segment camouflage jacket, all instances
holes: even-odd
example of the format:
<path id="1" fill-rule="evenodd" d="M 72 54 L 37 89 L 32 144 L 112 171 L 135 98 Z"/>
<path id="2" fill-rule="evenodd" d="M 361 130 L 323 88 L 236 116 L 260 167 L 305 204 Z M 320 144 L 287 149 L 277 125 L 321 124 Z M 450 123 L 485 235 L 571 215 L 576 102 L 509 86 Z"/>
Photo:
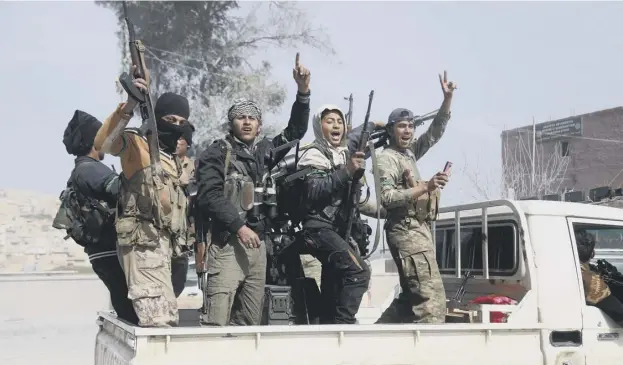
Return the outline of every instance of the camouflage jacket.
<path id="1" fill-rule="evenodd" d="M 381 189 L 381 204 L 387 210 L 388 220 L 396 221 L 408 216 L 416 217 L 416 208 L 414 203 L 416 202 L 408 188 L 403 173 L 406 169 L 410 169 L 416 181 L 422 181 L 416 162 L 425 155 L 432 146 L 437 143 L 443 134 L 450 117 L 450 113 L 446 114 L 439 113 L 435 118 L 426 132 L 411 144 L 407 150 L 403 151 L 399 151 L 391 147 L 384 149 L 379 155 L 378 161 Z M 420 199 L 429 199 L 428 193 Z M 422 207 L 426 208 L 428 201 Z"/>

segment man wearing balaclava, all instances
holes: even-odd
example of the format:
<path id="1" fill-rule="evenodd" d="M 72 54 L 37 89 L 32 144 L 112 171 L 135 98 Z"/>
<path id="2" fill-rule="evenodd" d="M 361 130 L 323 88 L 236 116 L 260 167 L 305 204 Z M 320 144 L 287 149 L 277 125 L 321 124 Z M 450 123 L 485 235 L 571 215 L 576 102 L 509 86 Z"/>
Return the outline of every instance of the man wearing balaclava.
<path id="1" fill-rule="evenodd" d="M 86 198 L 101 202 L 102 206 L 108 207 L 110 211 L 105 217 L 103 225 L 99 227 L 84 227 L 97 229 L 97 231 L 84 235 L 89 242 L 80 242 L 84 246 L 93 270 L 107 287 L 110 293 L 111 303 L 118 317 L 134 324 L 138 324 L 138 319 L 131 302 L 128 298 L 128 290 L 122 268 L 119 263 L 116 246 L 117 238 L 114 222 L 114 209 L 116 205 L 119 191 L 119 180 L 117 175 L 107 166 L 101 162 L 105 156 L 93 147 L 95 135 L 103 124 L 90 114 L 77 109 L 64 132 L 63 140 L 67 153 L 76 156 L 74 169 L 70 177 L 70 182 L 75 192 L 84 198 L 78 200 L 86 206 Z"/>
<path id="2" fill-rule="evenodd" d="M 252 201 L 254 187 L 261 184 L 263 175 L 288 153 L 288 149 L 282 150 L 271 162 L 267 157 L 269 150 L 303 137 L 307 130 L 309 118 L 310 83 L 310 73 L 300 62 L 297 52 L 293 74 L 298 90 L 287 127 L 276 137 L 257 140 L 263 120 L 261 110 L 254 102 L 244 99 L 235 100 L 228 112 L 230 132 L 224 139 L 216 141 L 200 154 L 196 172 L 198 184 L 197 202 L 200 209 L 212 219 L 211 234 L 211 243 L 207 251 L 206 313 L 202 318 L 203 324 L 216 326 L 235 325 L 259 325 L 261 320 L 266 276 L 267 256 L 265 244 L 267 225 L 263 213 L 255 214 Z"/>
<path id="3" fill-rule="evenodd" d="M 355 213 L 351 234 L 347 242 L 344 238 L 350 213 L 348 190 L 348 185 L 357 171 L 364 168 L 364 153 L 356 151 L 363 125 L 354 129 L 346 136 L 344 113 L 337 105 L 323 105 L 313 117 L 312 121 L 315 138 L 314 142 L 302 152 L 298 164 L 299 169 L 313 168 L 311 173 L 305 178 L 302 201 L 306 213 L 303 222 L 303 235 L 308 250 L 321 264 L 320 281 L 318 277 L 318 269 L 308 257 L 303 256 L 301 260 L 307 277 L 311 277 L 320 282 L 321 296 L 320 324 L 353 324 L 363 296 L 367 290 L 371 272 L 354 245 L 349 244 L 363 238 L 365 228 L 359 213 L 375 217 L 376 210 L 369 204 Z M 383 127 L 385 123 L 369 122 L 368 131 Z"/>
<path id="4" fill-rule="evenodd" d="M 127 101 L 119 105 L 103 124 L 94 140 L 96 149 L 119 157 L 122 170 L 120 195 L 116 228 L 118 235 L 119 254 L 128 286 L 129 294 L 139 319 L 139 326 L 160 327 L 176 326 L 179 321 L 177 302 L 172 283 L 171 259 L 179 257 L 186 247 L 187 222 L 186 217 L 187 199 L 179 179 L 182 172 L 181 161 L 175 154 L 178 141 L 184 134 L 184 126 L 190 114 L 188 100 L 182 96 L 168 92 L 161 95 L 155 103 L 154 114 L 157 122 L 161 172 L 160 176 L 152 176 L 149 146 L 146 138 L 140 131 L 125 128 L 138 102 L 129 95 Z M 147 81 L 135 78 L 134 86 L 147 92 Z"/>
<path id="5" fill-rule="evenodd" d="M 409 110 L 402 107 L 391 112 L 386 126 L 389 136 L 389 147 L 384 149 L 378 156 L 379 177 L 381 188 L 381 204 L 387 210 L 386 235 L 389 248 L 398 270 L 402 292 L 383 313 L 376 323 L 444 323 L 446 312 L 446 298 L 443 284 L 436 260 L 430 224 L 436 217 L 440 189 L 449 181 L 447 172 L 438 172 L 428 181 L 421 179 L 416 163 L 442 136 L 451 115 L 450 110 L 455 84 L 447 81 L 447 75 L 444 70 L 444 75 L 438 75 L 444 98 L 437 114 L 426 132 L 418 138 L 414 139 L 414 114 Z"/>

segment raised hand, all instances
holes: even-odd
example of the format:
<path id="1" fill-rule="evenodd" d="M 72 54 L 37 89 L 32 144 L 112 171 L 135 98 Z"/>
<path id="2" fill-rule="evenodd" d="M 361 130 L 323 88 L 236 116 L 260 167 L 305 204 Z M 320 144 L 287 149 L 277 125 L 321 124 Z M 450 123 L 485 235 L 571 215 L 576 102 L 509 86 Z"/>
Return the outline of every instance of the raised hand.
<path id="1" fill-rule="evenodd" d="M 309 92 L 310 78 L 310 71 L 306 68 L 300 63 L 300 55 L 297 51 L 295 61 L 295 66 L 293 70 L 293 77 L 296 82 L 298 87 L 298 91 L 301 93 L 305 93 Z"/>
<path id="2" fill-rule="evenodd" d="M 452 97 L 453 93 L 454 90 L 458 88 L 456 83 L 452 82 L 453 81 L 448 82 L 447 75 L 447 71 L 444 70 L 442 78 L 442 74 L 439 74 L 439 79 L 444 97 L 445 98 L 447 98 Z"/>

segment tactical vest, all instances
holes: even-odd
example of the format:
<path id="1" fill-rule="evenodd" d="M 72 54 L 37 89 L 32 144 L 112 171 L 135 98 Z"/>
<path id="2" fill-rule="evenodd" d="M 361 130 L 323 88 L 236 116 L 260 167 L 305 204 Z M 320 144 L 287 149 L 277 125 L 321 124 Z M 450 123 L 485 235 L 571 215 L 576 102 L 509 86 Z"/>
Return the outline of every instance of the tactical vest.
<path id="1" fill-rule="evenodd" d="M 226 152 L 224 170 L 224 195 L 236 208 L 240 218 L 246 222 L 248 212 L 253 208 L 254 202 L 255 185 L 244 164 L 238 160 L 236 154 L 232 153 L 233 149 L 231 143 L 224 139 L 220 141 L 225 144 Z"/>
<path id="2" fill-rule="evenodd" d="M 129 246 L 133 245 L 154 246 L 159 245 L 159 230 L 165 231 L 171 238 L 174 254 L 186 244 L 187 222 L 186 216 L 187 208 L 187 199 L 180 181 L 181 171 L 181 165 L 179 157 L 160 151 L 160 155 L 162 167 L 162 176 L 154 180 L 150 166 L 136 172 L 129 180 L 121 173 L 121 187 L 116 226 L 118 235 L 118 242 L 120 246 Z M 131 130 L 125 130 L 130 133 L 140 134 Z M 155 180 L 158 187 L 153 186 Z"/>
<path id="3" fill-rule="evenodd" d="M 312 207 L 308 206 L 309 211 L 308 216 L 318 216 L 324 220 L 333 222 L 340 211 L 341 206 L 344 200 L 345 191 L 344 191 L 337 194 L 332 195 L 330 204 L 325 207 L 321 210 L 316 210 Z M 304 153 L 312 149 L 317 149 L 329 160 L 331 168 L 327 173 L 330 173 L 339 169 L 343 165 L 335 165 L 332 153 L 324 146 L 314 143 L 309 147 L 308 147 Z M 345 150 L 345 160 L 348 158 Z"/>
<path id="4" fill-rule="evenodd" d="M 436 220 L 438 215 L 438 208 L 440 196 L 440 189 L 437 189 L 431 193 L 427 193 L 423 194 L 416 200 L 414 204 L 406 207 L 392 209 L 387 212 L 387 220 L 398 221 L 404 219 L 405 217 L 414 218 L 421 222 L 430 222 Z M 417 185 L 426 185 L 428 182 L 421 179 L 419 171 L 417 167 L 415 155 L 411 150 L 407 150 L 405 155 L 392 149 L 385 149 L 382 153 L 394 153 L 400 166 L 400 171 L 411 170 Z M 408 189 L 406 179 L 401 175 L 399 176 L 400 180 L 396 185 L 398 190 L 404 190 Z"/>

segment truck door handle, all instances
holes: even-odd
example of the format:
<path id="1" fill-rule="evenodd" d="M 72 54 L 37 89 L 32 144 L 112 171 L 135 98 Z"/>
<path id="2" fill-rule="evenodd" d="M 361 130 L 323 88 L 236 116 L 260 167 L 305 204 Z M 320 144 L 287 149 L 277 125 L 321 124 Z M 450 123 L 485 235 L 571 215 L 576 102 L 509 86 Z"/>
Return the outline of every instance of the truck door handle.
<path id="1" fill-rule="evenodd" d="M 555 347 L 559 347 L 580 346 L 582 345 L 582 336 L 581 331 L 576 330 L 574 331 L 552 331 L 550 335 L 550 344 Z"/>

